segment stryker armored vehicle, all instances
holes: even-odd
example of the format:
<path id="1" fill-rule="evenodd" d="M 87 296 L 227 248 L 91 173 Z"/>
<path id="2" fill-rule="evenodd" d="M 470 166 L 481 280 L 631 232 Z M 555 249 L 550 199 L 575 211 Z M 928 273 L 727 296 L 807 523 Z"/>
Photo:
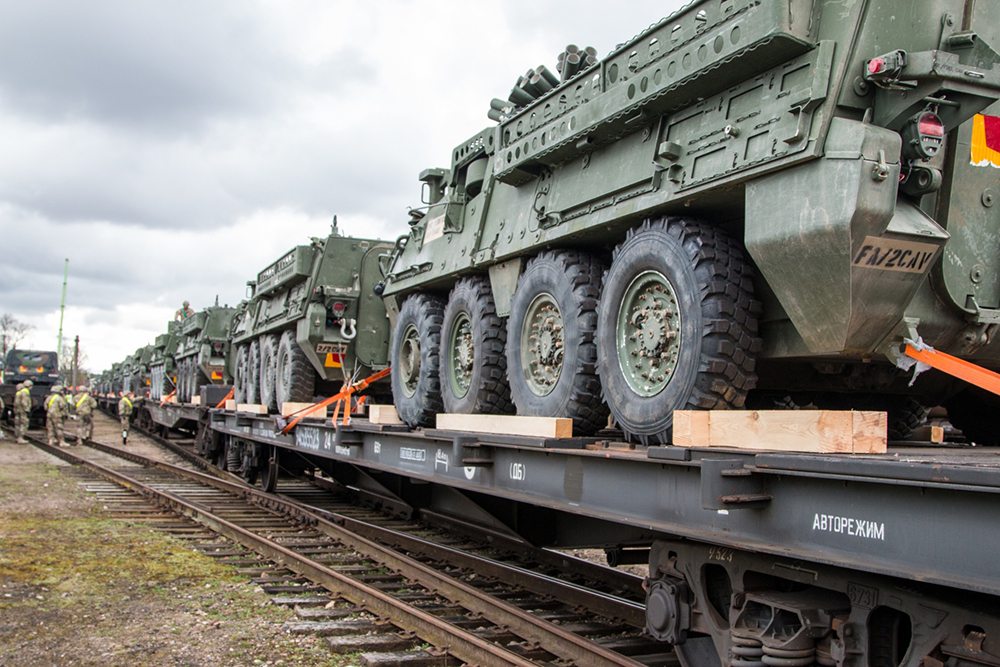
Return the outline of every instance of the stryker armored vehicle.
<path id="1" fill-rule="evenodd" d="M 235 395 L 237 402 L 263 404 L 273 411 L 285 402 L 311 402 L 315 395 L 331 396 L 340 390 L 344 383 L 358 375 L 362 378 L 386 367 L 390 327 L 383 302 L 372 291 L 382 277 L 380 261 L 387 261 L 394 245 L 376 240 L 351 238 L 340 235 L 335 222 L 328 238 L 313 238 L 311 244 L 297 246 L 259 273 L 256 280 L 248 282 L 252 294 L 241 316 L 234 320 L 232 343 L 236 346 L 234 382 Z"/>
<path id="2" fill-rule="evenodd" d="M 197 395 L 201 386 L 207 384 L 220 384 L 232 381 L 225 364 L 230 348 L 229 337 L 233 316 L 237 309 L 217 305 L 205 309 L 184 321 L 180 327 L 180 339 L 176 348 L 175 360 L 177 365 L 177 400 L 182 403 L 190 403 L 193 397 Z"/>
<path id="3" fill-rule="evenodd" d="M 153 350 L 153 346 L 147 345 L 139 348 L 123 362 L 122 373 L 123 391 L 132 393 L 136 396 L 148 396 L 151 384 L 150 364 Z"/>
<path id="4" fill-rule="evenodd" d="M 995 242 L 1000 232 L 1000 104 L 1000 23 L 996 1 L 924 0 L 844 3 L 831 0 L 696 0 L 600 59 L 572 45 L 560 56 L 559 76 L 541 66 L 519 79 L 507 100 L 494 100 L 489 115 L 498 122 L 455 147 L 449 168 L 423 171 L 424 207 L 412 212 L 409 234 L 399 240 L 382 292 L 396 317 L 391 355 L 393 395 L 400 417 L 410 425 L 429 424 L 438 410 L 571 417 L 578 434 L 593 433 L 607 424 L 608 414 L 633 442 L 669 443 L 674 410 L 810 405 L 888 410 L 891 437 L 905 433 L 931 406 L 945 400 L 955 424 L 979 443 L 1000 444 L 1000 435 L 985 419 L 1000 401 L 938 372 L 913 376 L 896 367 L 907 339 L 991 368 L 1000 368 L 1000 253 Z"/>
<path id="5" fill-rule="evenodd" d="M 177 388 L 177 368 L 175 357 L 180 340 L 181 322 L 171 321 L 168 325 L 166 333 L 160 334 L 155 338 L 152 348 L 150 360 L 150 374 L 151 378 L 150 393 L 150 399 L 161 400 Z"/>

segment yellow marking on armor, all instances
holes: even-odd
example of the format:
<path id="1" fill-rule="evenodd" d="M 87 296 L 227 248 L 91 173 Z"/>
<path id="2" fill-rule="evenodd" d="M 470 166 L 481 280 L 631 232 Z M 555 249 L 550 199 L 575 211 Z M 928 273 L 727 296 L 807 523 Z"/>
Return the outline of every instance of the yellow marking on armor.
<path id="1" fill-rule="evenodd" d="M 334 360 L 333 353 L 327 353 L 324 365 L 325 367 L 340 368 L 342 367 L 342 364 Z"/>
<path id="2" fill-rule="evenodd" d="M 971 165 L 984 166 L 990 164 L 995 167 L 1000 167 L 1000 151 L 990 148 L 987 143 L 986 136 L 986 120 L 982 114 L 975 114 L 973 122 L 973 127 L 971 145 Z"/>

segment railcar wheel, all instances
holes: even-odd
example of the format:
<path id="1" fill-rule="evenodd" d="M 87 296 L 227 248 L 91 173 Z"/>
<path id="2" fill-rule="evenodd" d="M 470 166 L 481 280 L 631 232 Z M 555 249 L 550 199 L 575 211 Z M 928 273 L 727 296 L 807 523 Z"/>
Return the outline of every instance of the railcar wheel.
<path id="1" fill-rule="evenodd" d="M 270 411 L 276 410 L 277 406 L 276 396 L 277 384 L 277 357 L 278 339 L 276 335 L 267 335 L 261 338 L 260 355 L 260 403 Z"/>
<path id="2" fill-rule="evenodd" d="M 261 359 L 261 344 L 259 338 L 255 338 L 250 344 L 248 352 L 248 366 L 246 390 L 246 401 L 250 404 L 256 404 L 260 402 Z"/>
<path id="3" fill-rule="evenodd" d="M 754 300 L 751 269 L 744 261 L 741 250 L 725 233 L 706 225 L 676 217 L 647 222 L 630 231 L 625 241 L 615 251 L 611 268 L 605 276 L 598 324 L 598 362 L 605 399 L 618 426 L 631 438 L 646 444 L 669 442 L 674 409 L 717 409 L 740 408 L 756 382 L 755 357 L 762 344 L 757 334 L 758 303 Z"/>
<path id="4" fill-rule="evenodd" d="M 599 288 L 603 265 L 589 254 L 575 251 L 552 251 L 542 253 L 529 262 L 520 278 L 513 299 L 508 327 L 507 364 L 512 398 L 519 415 L 573 418 L 574 430 L 581 434 L 593 433 L 605 425 L 608 412 L 601 396 L 596 364 L 597 353 L 595 342 Z"/>
<path id="5" fill-rule="evenodd" d="M 247 388 L 249 377 L 248 345 L 240 345 L 236 352 L 233 383 L 234 397 L 237 403 L 247 403 Z"/>
<path id="6" fill-rule="evenodd" d="M 266 461 L 264 465 L 261 483 L 263 491 L 270 493 L 274 491 L 277 485 L 279 470 L 279 447 L 266 446 L 265 453 Z"/>
<path id="7" fill-rule="evenodd" d="M 411 427 L 432 424 L 435 414 L 443 410 L 439 372 L 442 323 L 444 301 L 435 295 L 417 294 L 407 298 L 401 307 L 393 334 L 391 382 L 394 402 L 399 418 Z"/>
<path id="8" fill-rule="evenodd" d="M 507 362 L 505 352 L 507 336 L 506 321 L 497 315 L 489 280 L 483 277 L 472 277 L 460 280 L 453 288 L 444 311 L 440 358 L 442 366 L 441 377 L 442 396 L 445 412 L 453 413 L 509 414 L 513 412 L 507 373 Z"/>
<path id="9" fill-rule="evenodd" d="M 283 333 L 278 343 L 276 359 L 276 400 L 278 409 L 285 402 L 311 402 L 314 394 L 315 384 L 315 371 L 311 363 L 296 341 L 294 330 L 288 330 Z"/>

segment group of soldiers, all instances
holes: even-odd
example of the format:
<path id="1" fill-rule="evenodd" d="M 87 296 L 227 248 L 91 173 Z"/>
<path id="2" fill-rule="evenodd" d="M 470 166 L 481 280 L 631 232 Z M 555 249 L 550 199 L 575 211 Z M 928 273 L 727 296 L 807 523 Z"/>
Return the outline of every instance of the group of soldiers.
<path id="1" fill-rule="evenodd" d="M 53 385 L 43 404 L 46 411 L 46 423 L 49 446 L 70 446 L 65 440 L 65 421 L 71 414 L 75 415 L 78 422 L 75 444 L 80 445 L 93 434 L 93 411 L 98 406 L 89 387 L 78 387 L 76 394 L 61 385 Z M 33 382 L 29 379 L 17 385 L 13 407 L 15 422 L 15 434 L 18 443 L 26 443 L 25 436 L 29 426 L 30 414 L 32 407 L 30 393 Z M 133 409 L 133 399 L 131 393 L 122 393 L 118 406 L 122 429 L 123 444 L 126 444 L 131 416 Z"/>

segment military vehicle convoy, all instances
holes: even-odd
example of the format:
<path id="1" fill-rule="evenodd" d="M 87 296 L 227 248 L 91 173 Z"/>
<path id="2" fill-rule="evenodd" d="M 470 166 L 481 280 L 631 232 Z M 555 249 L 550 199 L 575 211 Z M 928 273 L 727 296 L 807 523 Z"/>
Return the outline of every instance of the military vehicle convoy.
<path id="1" fill-rule="evenodd" d="M 424 206 L 411 212 L 409 233 L 399 240 L 382 291 L 396 320 L 391 355 L 393 393 L 399 416 L 410 425 L 429 424 L 440 410 L 571 417 L 579 434 L 594 433 L 612 419 L 630 439 L 651 444 L 669 442 L 673 410 L 811 405 L 888 410 L 891 431 L 900 434 L 924 414 L 924 406 L 948 400 L 957 424 L 979 442 L 997 443 L 998 435 L 970 418 L 999 403 L 933 372 L 917 378 L 897 368 L 902 341 L 920 342 L 988 367 L 1000 367 L 1000 270 L 997 160 L 970 159 L 970 151 L 997 156 L 998 122 L 1000 24 L 996 3 L 953 0 L 842 3 L 829 0 L 714 0 L 695 2 L 637 35 L 591 67 L 582 66 L 574 46 L 561 56 L 562 80 L 541 66 L 519 79 L 508 100 L 494 100 L 489 116 L 498 122 L 455 147 L 449 168 L 423 171 Z"/>
<path id="2" fill-rule="evenodd" d="M 177 400 L 182 403 L 190 403 L 193 397 L 198 395 L 200 387 L 206 384 L 216 384 L 231 383 L 232 379 L 226 364 L 230 346 L 229 337 L 233 319 L 236 309 L 225 306 L 216 305 L 207 308 L 180 323 L 180 335 L 174 358 L 177 365 Z"/>
<path id="3" fill-rule="evenodd" d="M 247 282 L 252 294 L 233 322 L 232 343 L 235 349 L 233 379 L 235 397 L 238 402 L 262 404 L 274 412 L 285 402 L 311 402 L 315 395 L 331 396 L 339 391 L 344 383 L 358 375 L 364 377 L 387 366 L 390 328 L 383 302 L 373 293 L 373 286 L 381 280 L 380 261 L 386 261 L 393 247 L 391 243 L 341 236 L 335 222 L 328 238 L 313 238 L 311 244 L 297 246 L 260 272 L 255 280 Z"/>

